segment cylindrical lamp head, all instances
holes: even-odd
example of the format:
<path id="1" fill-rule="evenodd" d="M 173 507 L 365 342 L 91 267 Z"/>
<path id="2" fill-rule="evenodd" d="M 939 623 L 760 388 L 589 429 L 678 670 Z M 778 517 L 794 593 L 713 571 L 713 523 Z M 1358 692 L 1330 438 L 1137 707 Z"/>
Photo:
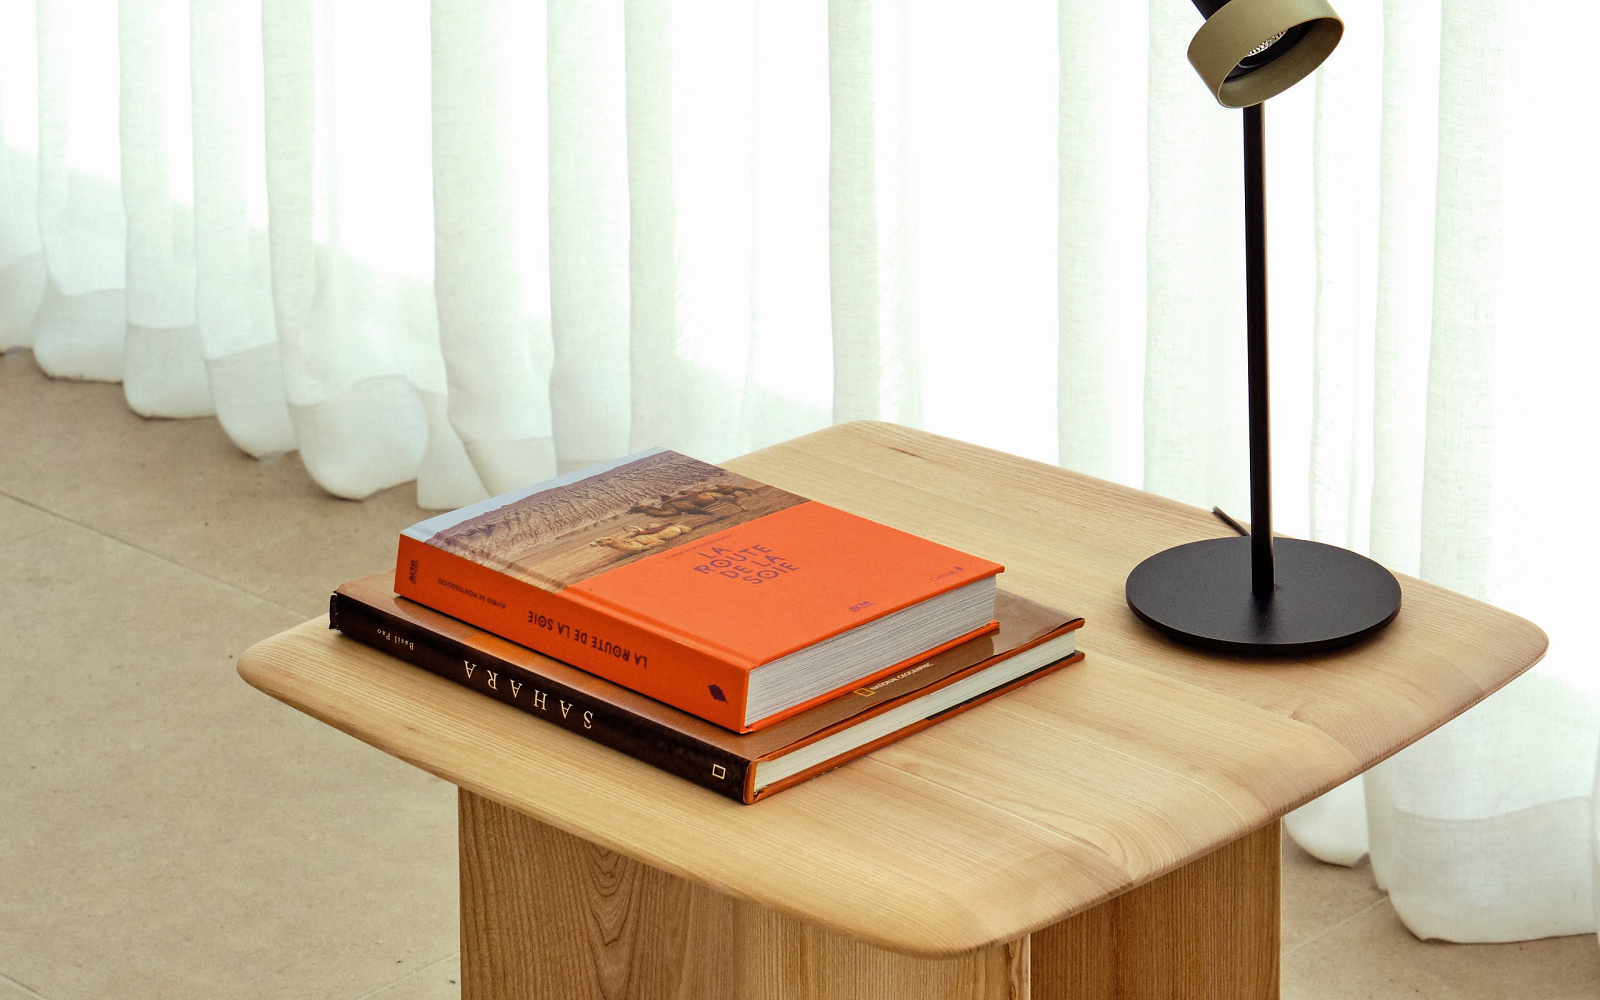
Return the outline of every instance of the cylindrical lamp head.
<path id="1" fill-rule="evenodd" d="M 1193 38 L 1188 51 L 1189 60 L 1219 102 L 1225 107 L 1240 108 L 1258 104 L 1284 91 L 1314 71 L 1336 47 L 1343 34 L 1343 23 L 1326 0 L 1193 0 L 1207 19 Z"/>

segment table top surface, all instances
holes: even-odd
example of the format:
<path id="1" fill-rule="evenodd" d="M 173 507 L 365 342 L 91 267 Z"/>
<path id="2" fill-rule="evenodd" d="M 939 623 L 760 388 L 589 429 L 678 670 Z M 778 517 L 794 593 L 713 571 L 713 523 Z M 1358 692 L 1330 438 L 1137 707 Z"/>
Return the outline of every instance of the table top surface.
<path id="1" fill-rule="evenodd" d="M 1142 558 L 1171 545 L 1227 533 L 1207 511 L 1078 474 L 886 423 L 843 424 L 724 464 L 735 471 L 1002 562 L 1004 588 L 1085 616 L 1083 662 L 755 805 L 742 806 L 337 635 L 320 618 L 258 644 L 240 658 L 239 673 L 259 689 L 416 766 L 573 834 L 669 872 L 898 951 L 950 955 L 1007 940 L 1075 914 L 1212 851 L 1365 770 L 1468 708 L 1539 660 L 1548 644 L 1544 632 L 1524 619 L 1438 587 L 1401 576 L 1404 603 L 1395 624 L 1361 645 L 1295 660 L 1251 660 L 1204 653 L 1170 642 L 1136 620 L 1124 602 L 1124 578 Z"/>

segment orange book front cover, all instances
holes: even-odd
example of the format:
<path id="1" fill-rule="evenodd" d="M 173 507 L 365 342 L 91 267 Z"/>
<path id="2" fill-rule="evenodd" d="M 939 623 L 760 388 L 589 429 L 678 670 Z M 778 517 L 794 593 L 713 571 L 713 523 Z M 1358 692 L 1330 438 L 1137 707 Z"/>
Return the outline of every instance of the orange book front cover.
<path id="1" fill-rule="evenodd" d="M 1001 572 L 997 564 L 667 450 L 659 449 L 591 468 L 421 522 L 402 533 L 396 576 L 396 592 L 736 731 L 757 729 L 834 693 L 755 720 L 745 716 L 750 670 L 893 612 Z M 899 664 L 885 664 L 868 676 L 890 672 Z"/>

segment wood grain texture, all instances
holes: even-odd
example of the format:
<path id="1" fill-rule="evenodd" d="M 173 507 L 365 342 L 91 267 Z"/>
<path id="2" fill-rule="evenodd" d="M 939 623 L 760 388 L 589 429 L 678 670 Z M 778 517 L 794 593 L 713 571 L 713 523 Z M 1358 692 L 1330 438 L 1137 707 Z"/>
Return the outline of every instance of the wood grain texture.
<path id="1" fill-rule="evenodd" d="M 1028 940 L 990 946 L 959 957 L 929 959 L 890 952 L 663 873 L 464 791 L 460 792 L 463 1000 L 858 1000 L 909 1000 L 934 997 L 950 1000 L 1029 1000 Z"/>
<path id="2" fill-rule="evenodd" d="M 1051 927 L 1034 932 L 1031 938 L 1033 1000 L 1151 1000 L 1155 998 L 1223 1000 L 1275 1000 L 1279 996 L 1281 821 L 1276 821 L 1175 871 Z"/>
<path id="3" fill-rule="evenodd" d="M 240 659 L 240 674 L 267 693 L 466 789 L 670 875 L 910 955 L 954 955 L 1019 939 L 1206 855 L 1377 763 L 1469 707 L 1538 661 L 1547 643 L 1541 630 L 1521 618 L 1436 587 L 1403 577 L 1404 604 L 1396 624 L 1361 645 L 1296 661 L 1258 661 L 1204 654 L 1172 643 L 1136 621 L 1124 602 L 1124 577 L 1143 557 L 1162 548 L 1227 531 L 1208 512 L 1062 470 L 888 424 L 845 424 L 727 463 L 736 471 L 1003 562 L 1003 587 L 1084 616 L 1084 662 L 754 806 L 740 806 L 329 632 L 314 621 L 255 646 Z"/>

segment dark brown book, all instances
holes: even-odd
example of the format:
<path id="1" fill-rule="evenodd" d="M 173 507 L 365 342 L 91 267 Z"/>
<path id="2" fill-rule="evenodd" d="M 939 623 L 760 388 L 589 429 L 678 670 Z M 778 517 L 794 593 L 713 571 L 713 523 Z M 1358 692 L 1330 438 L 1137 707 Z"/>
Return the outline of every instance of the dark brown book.
<path id="1" fill-rule="evenodd" d="M 339 586 L 330 602 L 330 625 L 347 636 L 745 804 L 791 786 L 1043 676 L 1083 657 L 1075 648 L 1075 632 L 1083 620 L 1001 591 L 995 606 L 999 629 L 753 733 L 739 734 L 396 595 L 390 574 L 380 573 Z"/>

